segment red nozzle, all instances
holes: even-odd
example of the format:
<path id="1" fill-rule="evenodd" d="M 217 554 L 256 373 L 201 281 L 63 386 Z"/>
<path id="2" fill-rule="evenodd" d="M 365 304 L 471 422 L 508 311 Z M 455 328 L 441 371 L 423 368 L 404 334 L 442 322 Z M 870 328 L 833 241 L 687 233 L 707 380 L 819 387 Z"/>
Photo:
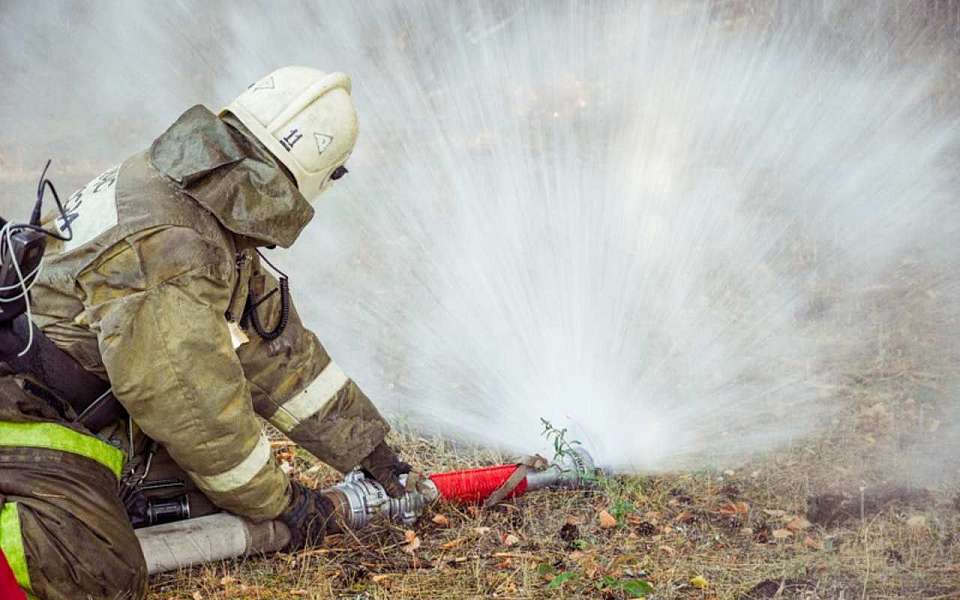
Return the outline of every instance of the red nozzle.
<path id="1" fill-rule="evenodd" d="M 469 504 L 475 504 L 482 503 L 512 475 L 519 466 L 512 464 L 434 474 L 430 476 L 430 480 L 435 484 L 440 495 L 445 500 Z M 522 495 L 527 490 L 527 481 L 525 477 L 506 498 L 510 498 Z"/>

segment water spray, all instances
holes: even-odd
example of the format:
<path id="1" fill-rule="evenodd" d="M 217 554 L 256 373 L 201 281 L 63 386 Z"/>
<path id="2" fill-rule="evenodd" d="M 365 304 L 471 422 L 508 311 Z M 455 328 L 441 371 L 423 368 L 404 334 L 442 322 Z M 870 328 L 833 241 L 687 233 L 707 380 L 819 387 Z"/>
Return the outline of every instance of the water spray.
<path id="1" fill-rule="evenodd" d="M 416 522 L 427 507 L 440 500 L 454 503 L 492 505 L 504 499 L 519 497 L 528 492 L 548 488 L 576 489 L 588 486 L 596 480 L 597 469 L 591 456 L 581 445 L 571 445 L 552 462 L 535 455 L 516 463 L 438 473 L 421 478 L 400 478 L 410 491 L 400 498 L 391 498 L 380 484 L 358 470 L 350 472 L 341 483 L 326 489 L 323 493 L 333 502 L 338 526 L 351 530 L 362 529 L 375 520 L 387 520 L 409 526 Z M 218 513 L 201 517 L 139 529 L 137 533 L 150 573 L 159 573 L 207 562 L 278 551 L 286 546 L 290 538 L 288 530 L 278 521 L 254 523 L 230 514 Z"/>

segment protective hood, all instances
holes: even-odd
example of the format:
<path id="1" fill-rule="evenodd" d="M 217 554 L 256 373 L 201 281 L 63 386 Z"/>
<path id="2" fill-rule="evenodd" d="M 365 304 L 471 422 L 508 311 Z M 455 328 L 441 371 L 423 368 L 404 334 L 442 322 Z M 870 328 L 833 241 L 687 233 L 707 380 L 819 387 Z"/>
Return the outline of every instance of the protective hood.
<path id="1" fill-rule="evenodd" d="M 170 178 L 187 194 L 215 216 L 223 226 L 235 234 L 249 238 L 259 245 L 275 245 L 289 248 L 313 216 L 314 210 L 270 154 L 201 105 L 196 105 L 181 115 L 176 122 L 152 144 L 149 154 L 152 165 Z"/>

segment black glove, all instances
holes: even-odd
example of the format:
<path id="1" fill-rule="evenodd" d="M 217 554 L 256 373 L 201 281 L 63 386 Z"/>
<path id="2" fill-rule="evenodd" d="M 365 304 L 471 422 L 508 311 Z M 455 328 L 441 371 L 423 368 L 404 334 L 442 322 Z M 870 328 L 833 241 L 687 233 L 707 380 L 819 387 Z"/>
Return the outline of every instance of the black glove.
<path id="1" fill-rule="evenodd" d="M 307 547 L 321 544 L 327 531 L 335 529 L 335 508 L 331 500 L 325 496 L 318 490 L 310 489 L 295 481 L 291 481 L 291 500 L 286 510 L 276 518 L 286 525 L 290 532 L 291 539 L 285 550 L 297 550 Z"/>
<path id="2" fill-rule="evenodd" d="M 361 461 L 360 466 L 367 477 L 374 479 L 384 488 L 388 495 L 394 498 L 402 497 L 406 491 L 404 486 L 399 479 L 399 475 L 408 473 L 412 470 L 412 466 L 400 460 L 398 455 L 384 442 L 380 442 L 368 456 Z"/>

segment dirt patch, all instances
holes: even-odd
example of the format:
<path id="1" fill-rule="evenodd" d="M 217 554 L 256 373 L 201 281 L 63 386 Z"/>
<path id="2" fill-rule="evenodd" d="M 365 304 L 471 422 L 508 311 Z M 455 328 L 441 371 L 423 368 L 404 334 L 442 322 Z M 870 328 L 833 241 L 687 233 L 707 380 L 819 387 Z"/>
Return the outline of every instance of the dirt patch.
<path id="1" fill-rule="evenodd" d="M 580 534 L 578 526 L 572 523 L 566 523 L 559 529 L 558 536 L 562 541 L 566 542 L 568 548 L 573 549 L 575 548 L 575 542 L 580 538 Z"/>
<path id="2" fill-rule="evenodd" d="M 784 595 L 802 592 L 813 587 L 808 581 L 798 579 L 786 580 L 768 580 L 760 582 L 743 595 L 739 600 L 760 600 L 778 597 L 783 597 Z"/>
<path id="3" fill-rule="evenodd" d="M 826 493 L 808 498 L 807 517 L 812 523 L 827 527 L 841 525 L 856 520 L 875 515 L 892 507 L 903 507 L 922 508 L 928 506 L 932 501 L 932 494 L 927 489 L 899 486 L 891 486 Z"/>

